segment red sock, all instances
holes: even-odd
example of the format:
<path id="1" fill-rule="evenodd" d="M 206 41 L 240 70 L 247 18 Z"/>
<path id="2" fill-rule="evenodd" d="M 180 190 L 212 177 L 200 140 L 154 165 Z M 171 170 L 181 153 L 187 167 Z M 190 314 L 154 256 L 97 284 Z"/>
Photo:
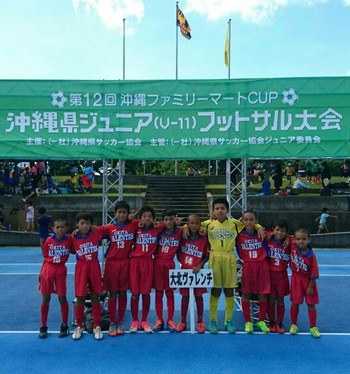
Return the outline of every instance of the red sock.
<path id="1" fill-rule="evenodd" d="M 117 300 L 115 299 L 108 299 L 108 311 L 111 323 L 116 323 L 116 314 Z"/>
<path id="2" fill-rule="evenodd" d="M 84 304 L 83 306 L 79 306 L 75 305 L 75 310 L 76 320 L 77 326 L 81 328 L 83 327 L 84 313 Z"/>
<path id="3" fill-rule="evenodd" d="M 163 291 L 156 290 L 155 305 L 156 313 L 157 315 L 157 319 L 163 321 Z"/>
<path id="4" fill-rule="evenodd" d="M 148 316 L 150 309 L 150 294 L 143 294 L 142 297 L 142 321 L 147 321 Z"/>
<path id="5" fill-rule="evenodd" d="M 281 323 L 283 320 L 285 312 L 285 305 L 283 304 L 277 304 L 277 322 Z"/>
<path id="6" fill-rule="evenodd" d="M 250 305 L 250 300 L 242 300 L 242 309 L 244 317 L 246 322 L 251 322 Z"/>
<path id="7" fill-rule="evenodd" d="M 295 307 L 292 305 L 290 309 L 291 320 L 291 324 L 293 324 L 297 325 L 297 321 L 299 312 L 299 306 Z"/>
<path id="8" fill-rule="evenodd" d="M 310 324 L 310 328 L 315 327 L 316 327 L 317 311 L 316 309 L 308 309 L 308 312 Z"/>
<path id="9" fill-rule="evenodd" d="M 41 326 L 47 326 L 47 322 L 49 310 L 49 304 L 47 305 L 43 305 L 42 303 L 40 308 L 41 314 Z"/>
<path id="10" fill-rule="evenodd" d="M 135 296 L 131 297 L 131 312 L 133 320 L 134 321 L 138 321 L 138 312 L 139 296 L 135 297 L 133 297 Z"/>
<path id="11" fill-rule="evenodd" d="M 268 303 L 267 300 L 265 301 L 259 301 L 259 315 L 258 317 L 259 321 L 264 321 L 266 317 L 268 307 Z"/>
<path id="12" fill-rule="evenodd" d="M 275 315 L 275 304 L 269 304 L 268 307 L 268 317 L 270 322 L 276 322 Z"/>
<path id="13" fill-rule="evenodd" d="M 170 320 L 173 320 L 174 314 L 175 303 L 174 298 L 174 291 L 172 290 L 166 290 L 165 292 L 167 299 L 168 318 L 168 322 Z"/>
<path id="14" fill-rule="evenodd" d="M 123 322 L 126 310 L 127 302 L 127 295 L 125 294 L 123 294 L 118 296 L 119 305 L 118 314 L 118 322 Z"/>
<path id="15" fill-rule="evenodd" d="M 197 314 L 197 321 L 198 323 L 202 323 L 203 313 L 204 308 L 203 297 L 198 297 L 196 298 Z"/>
<path id="16" fill-rule="evenodd" d="M 93 328 L 97 328 L 95 327 L 99 326 L 101 318 L 101 306 L 98 302 L 98 304 L 92 304 L 92 308 L 93 322 Z"/>
<path id="17" fill-rule="evenodd" d="M 181 303 L 181 322 L 186 323 L 186 319 L 188 310 L 189 300 L 184 298 L 182 298 Z"/>
<path id="18" fill-rule="evenodd" d="M 67 301 L 66 303 L 60 304 L 62 319 L 62 323 L 67 324 L 68 322 L 69 306 Z"/>

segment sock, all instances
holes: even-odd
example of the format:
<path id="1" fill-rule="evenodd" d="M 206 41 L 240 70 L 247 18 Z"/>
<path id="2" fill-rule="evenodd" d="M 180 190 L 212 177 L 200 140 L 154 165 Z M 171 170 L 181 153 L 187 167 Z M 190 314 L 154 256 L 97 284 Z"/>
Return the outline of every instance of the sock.
<path id="1" fill-rule="evenodd" d="M 115 299 L 108 299 L 108 311 L 110 319 L 110 323 L 116 323 L 116 312 L 117 300 Z"/>
<path id="2" fill-rule="evenodd" d="M 275 304 L 269 304 L 268 307 L 268 318 L 270 322 L 276 322 L 275 315 Z"/>
<path id="3" fill-rule="evenodd" d="M 210 295 L 210 319 L 212 320 L 216 320 L 217 322 L 217 313 L 218 305 L 220 297 L 216 297 L 212 295 Z"/>
<path id="4" fill-rule="evenodd" d="M 182 298 L 181 303 L 181 322 L 186 323 L 187 312 L 188 312 L 189 299 Z M 198 310 L 198 307 L 197 308 Z"/>
<path id="5" fill-rule="evenodd" d="M 174 300 L 174 294 L 173 290 L 166 290 L 165 292 L 167 299 L 168 318 L 168 322 L 170 320 L 173 320 L 174 314 L 175 303 Z"/>
<path id="6" fill-rule="evenodd" d="M 277 304 L 277 322 L 282 323 L 284 317 L 285 311 L 285 305 L 283 304 Z"/>
<path id="7" fill-rule="evenodd" d="M 158 321 L 159 320 L 163 321 L 163 291 L 160 291 L 156 290 L 155 305 L 156 313 Z"/>
<path id="8" fill-rule="evenodd" d="M 197 314 L 197 323 L 202 323 L 203 315 L 204 305 L 203 301 L 203 297 L 198 297 L 196 298 Z"/>
<path id="9" fill-rule="evenodd" d="M 148 294 L 143 294 L 142 297 L 142 320 L 140 321 L 147 321 L 148 316 L 150 308 L 150 295 Z"/>
<path id="10" fill-rule="evenodd" d="M 118 296 L 119 305 L 118 314 L 118 322 L 123 322 L 126 310 L 127 302 L 127 295 L 125 294 L 123 294 Z"/>
<path id="11" fill-rule="evenodd" d="M 95 327 L 99 326 L 101 318 L 101 306 L 98 302 L 98 304 L 92 304 L 92 308 L 93 324 L 93 328 L 97 328 Z"/>
<path id="12" fill-rule="evenodd" d="M 246 322 L 251 322 L 250 305 L 250 300 L 242 300 L 242 307 L 243 315 L 245 319 Z"/>
<path id="13" fill-rule="evenodd" d="M 47 326 L 47 322 L 49 310 L 49 304 L 47 305 L 43 305 L 42 303 L 40 308 L 41 314 L 41 326 Z"/>
<path id="14" fill-rule="evenodd" d="M 226 308 L 225 317 L 225 321 L 229 320 L 227 319 L 232 319 L 233 312 L 234 306 L 234 296 L 228 297 L 229 296 L 225 296 Z"/>
<path id="15" fill-rule="evenodd" d="M 136 297 L 132 296 L 131 299 L 131 312 L 133 321 L 138 321 L 138 312 L 139 296 Z"/>
<path id="16" fill-rule="evenodd" d="M 313 309 L 308 309 L 308 312 L 310 324 L 310 328 L 315 327 L 316 327 L 317 311 L 316 309 L 312 310 Z"/>
<path id="17" fill-rule="evenodd" d="M 80 306 L 75 305 L 75 312 L 77 327 L 81 328 L 83 327 L 84 313 L 84 305 Z"/>
<path id="18" fill-rule="evenodd" d="M 62 321 L 63 324 L 67 324 L 68 322 L 69 306 L 67 301 L 66 303 L 60 304 L 61 311 Z"/>
<path id="19" fill-rule="evenodd" d="M 299 306 L 295 307 L 293 307 L 293 304 L 290 309 L 291 320 L 291 324 L 293 324 L 297 325 L 297 321 L 299 312 Z"/>
<path id="20" fill-rule="evenodd" d="M 258 317 L 259 321 L 264 321 L 266 317 L 268 307 L 268 303 L 267 300 L 265 301 L 259 301 L 259 315 Z"/>

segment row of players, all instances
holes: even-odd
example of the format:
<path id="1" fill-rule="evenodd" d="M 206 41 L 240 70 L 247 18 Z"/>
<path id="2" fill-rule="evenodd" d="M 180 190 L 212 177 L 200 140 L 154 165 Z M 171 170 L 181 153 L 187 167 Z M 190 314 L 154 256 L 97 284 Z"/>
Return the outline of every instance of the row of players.
<path id="1" fill-rule="evenodd" d="M 77 230 L 71 235 L 66 235 L 67 227 L 65 220 L 59 219 L 54 221 L 53 234 L 43 245 L 43 264 L 39 275 L 40 289 L 42 296 L 40 338 L 46 338 L 48 329 L 47 323 L 51 293 L 57 293 L 61 307 L 62 321 L 59 337 L 64 337 L 69 334 L 66 278 L 67 270 L 65 265 L 70 253 L 75 253 L 77 260 L 75 271 L 75 293 L 76 297 L 75 312 L 77 326 L 71 337 L 76 340 L 81 339 L 83 332 L 84 308 L 86 297 L 90 291 L 92 310 L 94 339 L 101 340 L 103 336 L 100 326 L 101 310 L 99 295 L 103 290 L 108 291 L 108 310 L 110 318 L 109 336 L 123 335 L 125 331 L 123 322 L 127 304 L 127 289 L 131 292 L 131 308 L 132 322 L 130 332 L 135 333 L 140 329 L 147 333 L 160 331 L 165 328 L 163 316 L 163 297 L 165 292 L 167 300 L 167 330 L 180 332 L 185 330 L 189 299 L 189 289 L 181 289 L 181 320 L 176 327 L 174 320 L 174 289 L 169 287 L 169 269 L 175 269 L 174 258 L 176 254 L 182 268 L 198 272 L 209 259 L 209 266 L 213 271 L 214 286 L 210 295 L 210 320 L 209 331 L 214 334 L 218 332 L 217 314 L 220 295 L 223 288 L 226 302 L 225 329 L 230 333 L 237 331 L 232 322 L 234 306 L 234 290 L 237 286 L 237 275 L 235 247 L 242 262 L 242 309 L 245 320 L 245 333 L 253 333 L 253 326 L 250 310 L 251 295 L 258 295 L 259 313 L 257 327 L 264 333 L 273 332 L 284 333 L 283 319 L 285 312 L 284 297 L 291 293 L 291 324 L 289 333 L 298 334 L 297 320 L 300 306 L 305 298 L 308 308 L 311 336 L 318 338 L 320 334 L 316 324 L 317 313 L 315 306 L 319 301 L 316 280 L 318 276 L 318 267 L 315 255 L 310 245 L 309 232 L 305 229 L 298 229 L 293 238 L 287 235 L 288 225 L 283 221 L 277 223 L 271 233 L 266 233 L 258 223 L 256 213 L 252 211 L 246 211 L 240 220 L 228 218 L 229 206 L 226 199 L 218 198 L 213 203 L 213 218 L 202 223 L 199 216 L 192 214 L 188 216 L 187 223 L 183 228 L 179 227 L 175 211 L 171 209 L 164 211 L 162 224 L 156 226 L 154 209 L 144 206 L 140 211 L 140 221 L 130 218 L 130 206 L 122 200 L 115 205 L 115 219 L 113 224 L 97 227 L 93 226 L 93 216 L 88 213 L 79 213 L 76 217 Z M 196 288 L 194 292 L 197 309 L 197 332 L 204 333 L 206 328 L 203 322 L 203 296 L 206 288 Z M 103 280 L 98 258 L 99 242 L 106 237 L 111 241 L 106 256 Z M 158 320 L 152 328 L 147 321 L 150 308 L 150 297 L 152 286 L 155 290 L 155 307 Z M 142 296 L 141 323 L 138 316 L 140 294 Z M 287 271 L 288 263 L 292 271 L 292 278 L 290 287 Z M 269 320 L 269 326 L 264 322 L 267 315 Z"/>

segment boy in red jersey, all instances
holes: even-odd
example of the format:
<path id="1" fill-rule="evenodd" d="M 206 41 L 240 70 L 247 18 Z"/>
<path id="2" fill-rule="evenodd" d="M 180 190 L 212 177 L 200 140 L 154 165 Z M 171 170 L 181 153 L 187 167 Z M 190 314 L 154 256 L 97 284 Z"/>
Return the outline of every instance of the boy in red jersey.
<path id="1" fill-rule="evenodd" d="M 290 334 L 297 334 L 298 332 L 297 322 L 299 311 L 299 306 L 303 303 L 304 297 L 307 304 L 310 324 L 310 333 L 313 337 L 318 338 L 320 337 L 320 332 L 316 326 L 317 312 L 315 305 L 319 303 L 319 298 L 316 280 L 319 276 L 318 264 L 314 253 L 310 244 L 310 235 L 308 229 L 301 228 L 295 231 L 294 240 L 291 247 L 290 262 L 290 266 L 292 271 L 291 290 L 290 298 L 292 303 L 290 312 L 291 314 L 291 321 Z"/>
<path id="2" fill-rule="evenodd" d="M 60 329 L 59 337 L 65 337 L 69 334 L 68 319 L 69 308 L 66 296 L 67 290 L 66 282 L 67 272 L 66 263 L 70 253 L 74 253 L 72 238 L 66 234 L 67 228 L 65 219 L 55 219 L 53 229 L 53 235 L 47 238 L 42 248 L 43 258 L 43 263 L 39 275 L 40 291 L 42 295 L 41 314 L 41 324 L 39 338 L 46 338 L 48 329 L 47 324 L 49 309 L 49 305 L 52 293 L 56 293 L 61 307 L 62 323 Z"/>
<path id="3" fill-rule="evenodd" d="M 268 308 L 269 326 L 270 332 L 284 333 L 285 331 L 283 324 L 283 319 L 285 312 L 285 308 L 284 297 L 290 294 L 290 289 L 287 269 L 290 257 L 290 245 L 285 245 L 288 229 L 288 223 L 282 219 L 275 226 L 271 235 L 266 240 L 269 252 L 269 261 L 271 285 L 271 292 L 269 296 L 269 304 Z M 275 311 L 277 307 L 277 321 Z"/>
<path id="4" fill-rule="evenodd" d="M 123 335 L 125 331 L 123 322 L 127 304 L 127 296 L 126 292 L 129 288 L 130 272 L 130 255 L 134 241 L 135 233 L 138 227 L 139 221 L 133 220 L 129 220 L 130 208 L 129 204 L 124 201 L 118 201 L 115 206 L 115 219 L 113 224 L 104 226 L 104 233 L 110 238 L 110 243 L 105 255 L 106 260 L 104 269 L 103 286 L 104 290 L 108 291 L 109 295 L 108 302 L 108 310 L 110 319 L 109 336 Z M 118 298 L 118 322 L 116 316 L 117 296 Z"/>
<path id="5" fill-rule="evenodd" d="M 154 253 L 158 244 L 159 234 L 163 229 L 164 225 L 158 227 L 154 227 L 155 213 L 154 209 L 148 206 L 143 206 L 139 212 L 142 226 L 137 229 L 135 236 L 135 242 L 134 247 L 131 253 L 130 268 L 130 290 L 132 294 L 131 301 L 131 312 L 133 321 L 129 332 L 136 333 L 139 327 L 138 310 L 139 297 L 142 293 L 142 308 L 141 329 L 147 333 L 151 333 L 152 329 L 148 323 L 147 320 L 150 308 L 150 295 L 152 286 L 154 265 L 153 256 Z"/>
<path id="6" fill-rule="evenodd" d="M 153 327 L 153 331 L 157 332 L 164 329 L 163 310 L 163 293 L 165 292 L 167 299 L 167 307 L 168 313 L 167 326 L 168 330 L 172 332 L 176 331 L 176 326 L 173 320 L 174 312 L 174 289 L 170 288 L 169 283 L 169 270 L 175 268 L 175 263 L 173 259 L 179 247 L 182 234 L 182 229 L 176 226 L 176 220 L 177 214 L 175 210 L 171 209 L 166 209 L 163 213 L 163 223 L 165 227 L 159 234 L 159 238 L 158 245 L 155 252 L 154 269 L 154 276 L 153 281 L 156 292 L 155 305 L 158 322 Z"/>
<path id="7" fill-rule="evenodd" d="M 208 260 L 209 256 L 208 249 L 208 242 L 207 237 L 199 234 L 200 226 L 201 224 L 199 215 L 192 214 L 187 217 L 187 224 L 189 232 L 189 235 L 187 239 L 183 239 L 180 245 L 177 257 L 181 265 L 181 269 L 192 269 L 195 274 L 201 269 Z M 197 308 L 197 329 L 198 333 L 205 333 L 205 326 L 202 320 L 203 318 L 203 299 L 202 295 L 207 292 L 206 288 L 195 288 L 194 292 Z M 182 295 L 181 308 L 181 320 L 177 327 L 177 332 L 182 332 L 186 327 L 186 319 L 189 301 L 189 289 L 185 288 L 180 288 L 180 294 Z"/>
<path id="8" fill-rule="evenodd" d="M 237 249 L 239 256 L 243 261 L 242 272 L 242 309 L 245 320 L 245 333 L 253 333 L 253 324 L 251 319 L 250 306 L 251 295 L 257 294 L 259 299 L 259 313 L 257 326 L 264 334 L 270 331 L 264 320 L 268 309 L 268 303 L 267 299 L 270 292 L 270 275 L 269 266 L 267 261 L 268 253 L 267 243 L 261 239 L 255 229 L 257 222 L 257 216 L 255 212 L 251 211 L 243 212 L 242 221 L 244 228 L 239 234 L 237 240 Z"/>
<path id="9" fill-rule="evenodd" d="M 89 290 L 91 299 L 93 320 L 93 332 L 95 340 L 101 340 L 103 336 L 101 329 L 99 325 L 101 317 L 101 307 L 99 301 L 99 295 L 102 291 L 101 273 L 100 264 L 98 259 L 99 243 L 104 236 L 103 227 L 97 227 L 95 232 L 90 230 L 93 222 L 93 215 L 90 213 L 82 212 L 77 214 L 76 219 L 78 230 L 73 239 L 74 247 L 76 254 L 77 261 L 75 269 L 75 293 L 77 300 L 75 307 L 75 311 L 77 326 L 73 333 L 72 337 L 75 341 L 81 338 L 83 331 L 84 308 L 85 300 Z"/>

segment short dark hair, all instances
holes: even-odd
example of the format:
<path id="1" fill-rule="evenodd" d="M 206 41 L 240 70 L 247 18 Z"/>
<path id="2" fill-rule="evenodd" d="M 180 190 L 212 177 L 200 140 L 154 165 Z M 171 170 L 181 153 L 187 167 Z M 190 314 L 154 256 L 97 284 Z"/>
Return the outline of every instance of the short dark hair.
<path id="1" fill-rule="evenodd" d="M 275 227 L 273 228 L 278 227 L 282 229 L 286 229 L 287 233 L 289 229 L 289 226 L 287 222 L 288 221 L 283 220 L 279 220 L 279 222 L 278 220 L 274 226 Z"/>
<path id="2" fill-rule="evenodd" d="M 303 233 L 307 235 L 308 238 L 310 238 L 310 233 L 308 229 L 304 228 L 298 228 L 295 232 L 295 234 L 299 233 Z"/>
<path id="3" fill-rule="evenodd" d="M 117 212 L 118 209 L 125 209 L 128 213 L 129 215 L 130 211 L 130 206 L 126 201 L 122 200 L 118 201 L 117 200 L 117 204 L 116 202 L 114 212 Z"/>
<path id="4" fill-rule="evenodd" d="M 66 219 L 59 217 L 60 218 L 56 218 L 54 221 L 54 225 L 57 223 L 64 223 L 65 225 L 66 226 L 67 226 L 67 222 Z"/>
<path id="5" fill-rule="evenodd" d="M 164 219 L 166 217 L 176 216 L 177 214 L 177 213 L 174 209 L 170 208 L 166 209 L 165 209 L 162 214 L 162 218 Z"/>
<path id="6" fill-rule="evenodd" d="M 45 214 L 46 212 L 46 211 L 45 207 L 40 207 L 38 210 L 39 213 L 41 214 Z"/>
<path id="7" fill-rule="evenodd" d="M 150 212 L 152 215 L 154 220 L 156 215 L 154 209 L 149 206 L 144 206 L 140 209 L 139 213 L 140 219 L 145 212 Z"/>
<path id="8" fill-rule="evenodd" d="M 326 207 L 322 209 L 322 212 L 325 213 L 328 211 L 328 207 L 327 209 Z"/>
<path id="9" fill-rule="evenodd" d="M 217 198 L 213 201 L 212 207 L 214 210 L 215 206 L 215 205 L 219 204 L 223 204 L 227 209 L 228 211 L 229 209 L 229 204 L 226 198 L 219 198 L 221 197 Z"/>
<path id="10" fill-rule="evenodd" d="M 90 221 L 91 225 L 93 222 L 93 214 L 89 212 L 80 212 L 76 215 L 75 220 L 76 224 L 77 223 L 81 220 Z"/>
<path id="11" fill-rule="evenodd" d="M 253 214 L 256 220 L 257 218 L 258 220 L 257 213 L 255 211 L 251 210 L 248 210 L 244 211 L 244 212 L 242 216 L 243 218 L 244 214 L 248 213 L 246 214 Z"/>
<path id="12" fill-rule="evenodd" d="M 187 223 L 190 219 L 190 217 L 193 217 L 199 220 L 200 223 L 201 221 L 201 217 L 197 214 L 189 214 L 187 218 Z"/>

